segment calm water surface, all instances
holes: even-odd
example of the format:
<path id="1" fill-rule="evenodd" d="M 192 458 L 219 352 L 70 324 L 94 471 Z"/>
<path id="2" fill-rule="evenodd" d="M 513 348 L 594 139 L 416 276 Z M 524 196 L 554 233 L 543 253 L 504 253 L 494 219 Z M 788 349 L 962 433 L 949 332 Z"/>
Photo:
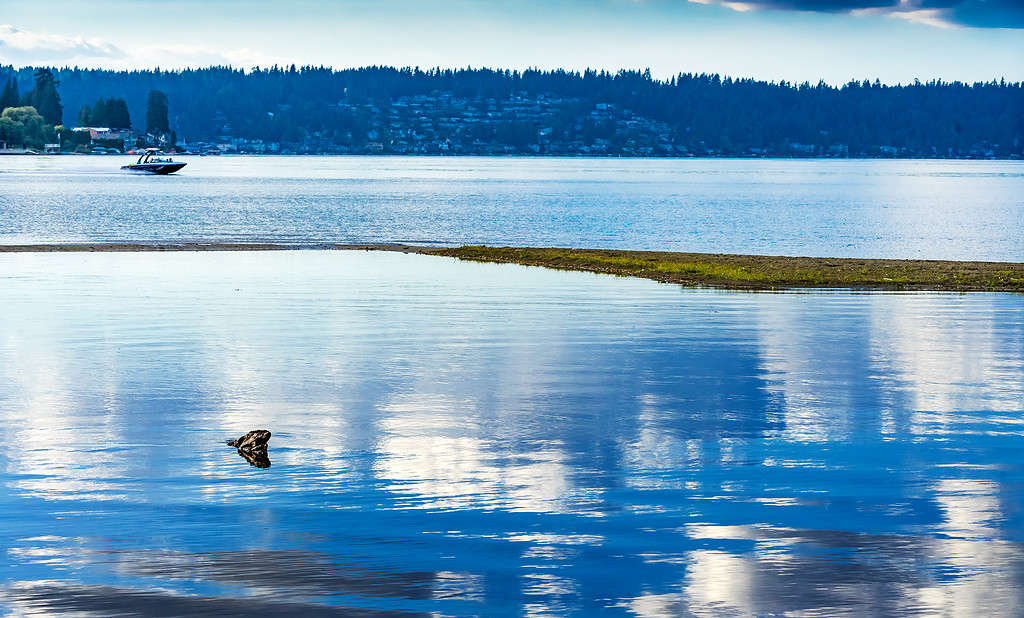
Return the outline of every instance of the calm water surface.
<path id="1" fill-rule="evenodd" d="M 744 293 L 687 289 L 646 281 L 387 253 L 298 251 L 278 253 L 0 254 L 0 607 L 23 614 L 71 611 L 97 615 L 295 614 L 598 615 L 894 614 L 1015 615 L 1024 602 L 1024 300 L 1006 294 Z M 222 442 L 256 426 L 271 429 L 270 468 L 255 468 Z"/>
<path id="2" fill-rule="evenodd" d="M 820 256 L 1024 261 L 1024 161 L 726 160 L 371 157 L 191 157 L 182 173 L 171 177 L 128 176 L 118 169 L 129 157 L 7 157 L 0 157 L 0 244 L 133 241 L 272 242 L 295 244 L 397 242 L 587 247 Z"/>

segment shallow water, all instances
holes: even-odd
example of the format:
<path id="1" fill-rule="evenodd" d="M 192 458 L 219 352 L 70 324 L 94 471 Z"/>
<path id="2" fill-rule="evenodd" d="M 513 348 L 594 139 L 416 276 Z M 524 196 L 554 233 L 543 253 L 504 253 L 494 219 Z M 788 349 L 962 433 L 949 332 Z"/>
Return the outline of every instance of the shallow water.
<path id="1" fill-rule="evenodd" d="M 163 615 L 244 612 L 305 615 L 433 612 L 451 615 L 721 615 L 761 613 L 1014 615 L 1024 603 L 1024 300 L 1010 294 L 752 293 L 688 289 L 648 281 L 389 253 L 300 251 L 267 253 L 45 254 L 0 255 L 0 582 L 0 605 L 13 612 Z M 254 468 L 223 442 L 257 426 L 271 429 L 270 468 Z"/>
<path id="2" fill-rule="evenodd" d="M 276 242 L 290 244 L 410 242 L 416 243 L 563 246 L 812 256 L 1024 261 L 1024 161 L 552 159 L 548 158 L 316 157 L 191 157 L 182 173 L 169 177 L 130 176 L 118 169 L 129 157 L 7 157 L 0 157 L 0 243 L 129 242 Z"/>

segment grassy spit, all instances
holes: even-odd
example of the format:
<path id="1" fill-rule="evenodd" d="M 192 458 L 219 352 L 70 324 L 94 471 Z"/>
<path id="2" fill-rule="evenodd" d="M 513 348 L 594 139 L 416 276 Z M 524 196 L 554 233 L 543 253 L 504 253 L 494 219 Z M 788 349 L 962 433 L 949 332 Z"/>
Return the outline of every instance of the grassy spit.
<path id="1" fill-rule="evenodd" d="M 585 249 L 468 246 L 444 248 L 399 244 L 329 244 L 300 246 L 276 244 L 192 243 L 165 244 L 133 243 L 83 243 L 69 244 L 0 245 L 0 254 L 14 252 L 138 252 L 161 251 L 268 251 L 302 249 L 394 251 L 452 257 L 470 261 L 504 263 L 640 277 L 685 285 L 700 285 L 736 289 L 760 290 L 802 287 L 895 290 L 1000 291 L 1024 292 L 1024 263 L 793 257 Z"/>
<path id="2" fill-rule="evenodd" d="M 483 262 L 514 263 L 523 265 L 641 277 L 671 283 L 757 290 L 801 287 L 900 290 L 999 291 L 1024 292 L 1024 263 L 793 257 L 583 249 L 463 246 L 456 248 L 421 248 L 417 252 Z"/>

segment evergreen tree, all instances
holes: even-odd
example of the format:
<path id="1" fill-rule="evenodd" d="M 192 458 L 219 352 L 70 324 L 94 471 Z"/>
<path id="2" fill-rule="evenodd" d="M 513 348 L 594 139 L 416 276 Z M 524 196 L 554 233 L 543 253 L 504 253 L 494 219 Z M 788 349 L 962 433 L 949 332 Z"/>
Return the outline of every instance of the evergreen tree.
<path id="1" fill-rule="evenodd" d="M 18 90 L 17 83 L 13 77 L 10 77 L 6 83 L 0 96 L 0 112 L 9 107 L 18 107 L 20 103 L 20 96 Z"/>
<path id="2" fill-rule="evenodd" d="M 114 98 L 104 99 L 100 98 L 94 105 L 91 110 L 90 117 L 91 125 L 97 127 L 104 127 L 114 129 L 129 129 L 131 126 L 129 110 L 124 99 L 120 98 Z"/>
<path id="3" fill-rule="evenodd" d="M 130 114 L 126 102 L 123 98 L 117 98 L 108 100 L 108 126 L 113 129 L 131 129 Z"/>
<path id="4" fill-rule="evenodd" d="M 151 90 L 148 95 L 146 117 L 146 131 L 150 133 L 159 134 L 163 134 L 169 132 L 168 109 L 168 100 L 166 94 L 157 90 Z"/>
<path id="5" fill-rule="evenodd" d="M 51 70 L 46 68 L 40 68 L 34 73 L 35 87 L 29 96 L 31 104 L 44 119 L 47 124 L 57 125 L 62 123 L 63 106 L 56 88 L 59 83 L 55 79 Z"/>
<path id="6" fill-rule="evenodd" d="M 99 127 L 109 127 L 109 118 L 107 100 L 101 98 L 97 100 L 91 109 L 90 120 L 90 126 Z"/>
<path id="7" fill-rule="evenodd" d="M 92 122 L 92 112 L 89 105 L 85 103 L 80 110 L 77 122 L 77 126 L 82 127 L 88 127 L 93 126 Z"/>

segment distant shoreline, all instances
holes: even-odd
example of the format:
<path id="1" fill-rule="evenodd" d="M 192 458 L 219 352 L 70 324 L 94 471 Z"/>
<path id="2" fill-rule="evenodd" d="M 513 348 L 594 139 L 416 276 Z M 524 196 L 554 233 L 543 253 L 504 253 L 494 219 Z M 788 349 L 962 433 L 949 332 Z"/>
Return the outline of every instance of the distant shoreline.
<path id="1" fill-rule="evenodd" d="M 481 153 L 354 153 L 227 153 L 216 155 L 186 152 L 170 153 L 176 157 L 197 157 L 208 158 L 231 157 L 382 157 L 401 158 L 405 157 L 428 158 L 489 158 L 502 159 L 515 158 L 538 159 L 638 159 L 675 160 L 768 160 L 791 161 L 993 161 L 1016 162 L 1024 161 L 1024 156 L 995 157 L 977 156 L 942 157 L 938 156 L 819 156 L 763 155 L 759 156 L 731 154 L 713 155 L 667 155 L 593 154 Z M 50 157 L 54 156 L 95 157 L 129 157 L 135 155 L 128 153 L 111 154 L 62 152 L 58 153 L 16 152 L 9 151 L 0 151 L 0 156 L 31 156 Z"/>
<path id="2" fill-rule="evenodd" d="M 449 257 L 470 261 L 514 264 L 642 278 L 687 286 L 701 286 L 746 290 L 817 288 L 868 290 L 1024 292 L 1024 263 L 1002 262 L 889 259 L 832 258 L 585 249 L 470 246 L 447 247 L 401 244 L 348 244 L 292 245 L 268 243 L 67 243 L 51 244 L 0 245 L 0 253 L 263 251 L 310 250 L 352 250 L 400 252 Z"/>

